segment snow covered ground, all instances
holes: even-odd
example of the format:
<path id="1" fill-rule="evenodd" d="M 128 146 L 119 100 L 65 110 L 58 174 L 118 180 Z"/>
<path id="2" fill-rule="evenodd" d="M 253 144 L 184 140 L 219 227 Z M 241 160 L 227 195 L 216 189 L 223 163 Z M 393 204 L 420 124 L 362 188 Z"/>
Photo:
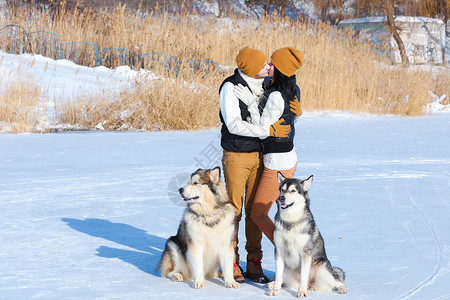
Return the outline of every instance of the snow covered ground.
<path id="1" fill-rule="evenodd" d="M 218 129 L 195 132 L 79 132 L 39 135 L 32 134 L 0 135 L 0 236 L 2 243 L 0 253 L 0 299 L 208 299 L 251 299 L 263 296 L 266 290 L 262 285 L 247 282 L 238 290 L 224 289 L 221 280 L 207 280 L 205 290 L 195 290 L 188 283 L 176 283 L 159 276 L 156 269 L 166 238 L 175 234 L 183 209 L 176 197 L 174 179 L 181 183 L 187 174 L 204 164 L 210 167 L 216 166 L 220 157 Z M 296 177 L 304 178 L 314 173 L 315 179 L 311 190 L 312 210 L 324 238 L 331 263 L 346 270 L 349 294 L 345 296 L 331 293 L 310 293 L 311 299 L 450 299 L 450 152 L 450 114 L 440 114 L 418 118 L 344 118 L 306 114 L 297 125 L 296 145 L 299 161 Z M 267 275 L 273 277 L 275 269 L 272 244 L 264 237 L 263 244 L 264 255 L 263 266 Z M 294 291 L 284 290 L 279 298 L 293 299 Z M 239 239 L 244 240 L 242 227 Z M 245 258 L 243 248 L 240 255 Z"/>
<path id="2" fill-rule="evenodd" d="M 194 132 L 73 132 L 55 134 L 0 134 L 0 295 L 0 299 L 251 299 L 265 297 L 266 287 L 246 281 L 239 290 L 224 289 L 222 279 L 208 280 L 204 290 L 193 290 L 190 282 L 176 283 L 160 277 L 156 270 L 166 239 L 175 234 L 184 207 L 175 191 L 189 175 L 199 167 L 214 167 L 220 164 L 219 129 Z M 305 112 L 297 124 L 296 149 L 299 159 L 296 177 L 316 176 L 310 191 L 312 210 L 325 241 L 328 255 L 332 263 L 346 271 L 349 295 L 309 292 L 310 299 L 450 299 L 450 113 L 436 113 L 416 118 L 361 116 L 335 112 Z M 36 82 L 44 81 L 47 92 L 57 94 L 56 87 L 64 87 L 63 91 L 91 88 L 105 89 L 134 77 L 134 73 L 106 69 L 90 70 L 64 62 L 49 61 L 47 69 L 41 66 L 42 57 L 12 56 L 0 52 L 0 79 L 15 71 L 20 59 L 36 60 L 29 66 Z M 263 266 L 268 276 L 274 277 L 273 247 L 265 237 L 263 243 Z M 295 291 L 283 290 L 279 299 L 294 299 Z M 81 74 L 95 73 L 96 84 Z M 47 81 L 44 70 L 54 70 Z M 246 255 L 241 243 L 241 256 L 244 260 Z M 240 241 L 245 240 L 241 226 Z"/>

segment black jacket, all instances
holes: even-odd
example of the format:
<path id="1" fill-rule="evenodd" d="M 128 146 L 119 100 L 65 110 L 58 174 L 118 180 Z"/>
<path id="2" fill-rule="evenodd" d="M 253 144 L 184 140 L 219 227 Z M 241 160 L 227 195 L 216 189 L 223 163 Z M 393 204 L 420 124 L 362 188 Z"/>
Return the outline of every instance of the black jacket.
<path id="1" fill-rule="evenodd" d="M 230 133 L 226 126 L 221 111 L 219 114 L 222 125 L 221 132 L 221 145 L 224 150 L 235 152 L 258 152 L 262 151 L 262 147 L 261 140 L 256 137 L 251 137 L 241 136 Z M 247 82 L 242 78 L 237 69 L 233 75 L 224 80 L 219 89 L 219 93 L 225 83 L 230 82 L 236 85 L 240 83 L 244 86 L 248 86 Z M 241 113 L 241 117 L 244 122 L 250 115 L 247 105 L 239 99 L 239 106 Z"/>
<path id="2" fill-rule="evenodd" d="M 283 126 L 287 124 L 291 125 L 290 131 L 287 137 L 283 138 L 277 137 L 268 137 L 262 141 L 263 147 L 263 154 L 270 153 L 277 153 L 288 152 L 292 150 L 294 146 L 293 140 L 295 135 L 295 130 L 294 123 L 296 118 L 295 114 L 290 111 L 290 106 L 289 101 L 293 99 L 284 99 L 284 110 L 282 116 L 279 118 L 284 118 Z M 276 90 L 268 86 L 265 91 L 263 96 L 260 102 L 259 108 L 261 114 L 267 102 L 269 95 Z M 290 77 L 291 81 L 295 84 L 297 100 L 300 102 L 301 93 L 299 88 L 296 82 L 296 76 L 294 75 Z"/>

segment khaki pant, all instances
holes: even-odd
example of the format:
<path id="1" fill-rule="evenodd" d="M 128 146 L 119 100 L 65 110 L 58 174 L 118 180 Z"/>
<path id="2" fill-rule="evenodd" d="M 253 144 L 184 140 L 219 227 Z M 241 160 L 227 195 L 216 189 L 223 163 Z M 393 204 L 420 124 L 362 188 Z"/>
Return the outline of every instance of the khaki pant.
<path id="1" fill-rule="evenodd" d="M 274 202 L 280 196 L 277 173 L 281 172 L 285 178 L 293 178 L 297 165 L 295 167 L 291 169 L 280 171 L 264 168 L 253 203 L 251 213 L 251 219 L 256 223 L 259 228 L 268 238 L 273 244 L 274 242 L 273 238 L 275 225 L 273 220 L 268 215 L 271 208 Z"/>
<path id="2" fill-rule="evenodd" d="M 245 210 L 245 228 L 247 259 L 262 259 L 261 241 L 262 237 L 262 232 L 250 217 L 253 202 L 261 175 L 263 170 L 262 157 L 261 153 L 257 152 L 246 153 L 236 152 L 232 152 L 224 150 L 222 159 L 224 175 L 228 193 L 231 201 L 236 210 L 237 218 L 236 232 L 238 232 L 239 224 L 242 217 L 242 211 L 243 205 Z M 239 263 L 238 241 L 236 237 L 235 250 L 235 261 Z"/>

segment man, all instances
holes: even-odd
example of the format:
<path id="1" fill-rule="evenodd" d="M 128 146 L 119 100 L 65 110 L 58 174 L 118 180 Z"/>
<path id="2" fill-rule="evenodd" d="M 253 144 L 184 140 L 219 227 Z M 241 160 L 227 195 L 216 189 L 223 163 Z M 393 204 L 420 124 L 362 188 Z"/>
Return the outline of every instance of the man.
<path id="1" fill-rule="evenodd" d="M 262 96 L 264 91 L 263 86 L 264 78 L 268 76 L 270 68 L 263 53 L 258 50 L 246 47 L 241 49 L 236 58 L 237 68 L 234 74 L 226 79 L 219 88 L 220 119 L 222 123 L 221 136 L 221 145 L 223 149 L 223 156 L 222 161 L 225 180 L 230 200 L 236 210 L 237 218 L 236 233 L 242 216 L 242 208 L 245 208 L 245 228 L 247 259 L 247 269 L 246 276 L 253 281 L 263 283 L 269 282 L 267 278 L 263 273 L 261 265 L 262 253 L 261 244 L 262 232 L 250 218 L 251 207 L 263 169 L 261 152 L 262 148 L 260 140 L 270 136 L 285 137 L 289 134 L 290 125 L 281 125 L 282 119 L 269 126 L 254 125 L 249 122 L 251 117 L 246 99 L 239 99 L 233 92 L 235 86 L 240 84 L 248 88 L 255 96 Z M 242 270 L 239 265 L 238 240 L 236 236 L 235 251 L 234 276 L 236 281 L 241 283 L 245 281 L 242 275 Z"/>

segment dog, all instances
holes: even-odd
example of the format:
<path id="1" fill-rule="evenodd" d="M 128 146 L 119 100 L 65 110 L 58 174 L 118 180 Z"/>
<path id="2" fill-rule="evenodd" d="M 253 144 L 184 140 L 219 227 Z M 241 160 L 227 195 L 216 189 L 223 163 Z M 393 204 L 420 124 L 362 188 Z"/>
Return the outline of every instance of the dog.
<path id="1" fill-rule="evenodd" d="M 187 185 L 179 189 L 179 193 L 187 204 L 176 234 L 168 239 L 160 261 L 158 269 L 162 277 L 167 277 L 175 281 L 193 280 L 193 287 L 197 289 L 204 288 L 204 277 L 210 278 L 223 276 L 226 288 L 239 288 L 239 284 L 233 278 L 234 244 L 236 237 L 236 211 L 229 201 L 228 195 L 225 186 L 220 177 L 220 166 L 209 170 L 199 169 L 191 175 Z"/>
<path id="2" fill-rule="evenodd" d="M 310 210 L 310 199 L 308 194 L 313 178 L 312 174 L 307 180 L 287 179 L 278 171 L 278 181 L 280 189 L 280 196 L 277 203 L 278 209 L 275 218 L 275 227 L 274 236 L 276 272 L 275 281 L 268 284 L 269 290 L 268 295 L 273 296 L 279 295 L 282 284 L 292 288 L 298 288 L 297 297 L 307 297 L 307 289 L 319 291 L 330 291 L 335 290 L 342 295 L 348 292 L 344 284 L 345 274 L 342 269 L 332 266 L 326 255 L 324 242 Z"/>

